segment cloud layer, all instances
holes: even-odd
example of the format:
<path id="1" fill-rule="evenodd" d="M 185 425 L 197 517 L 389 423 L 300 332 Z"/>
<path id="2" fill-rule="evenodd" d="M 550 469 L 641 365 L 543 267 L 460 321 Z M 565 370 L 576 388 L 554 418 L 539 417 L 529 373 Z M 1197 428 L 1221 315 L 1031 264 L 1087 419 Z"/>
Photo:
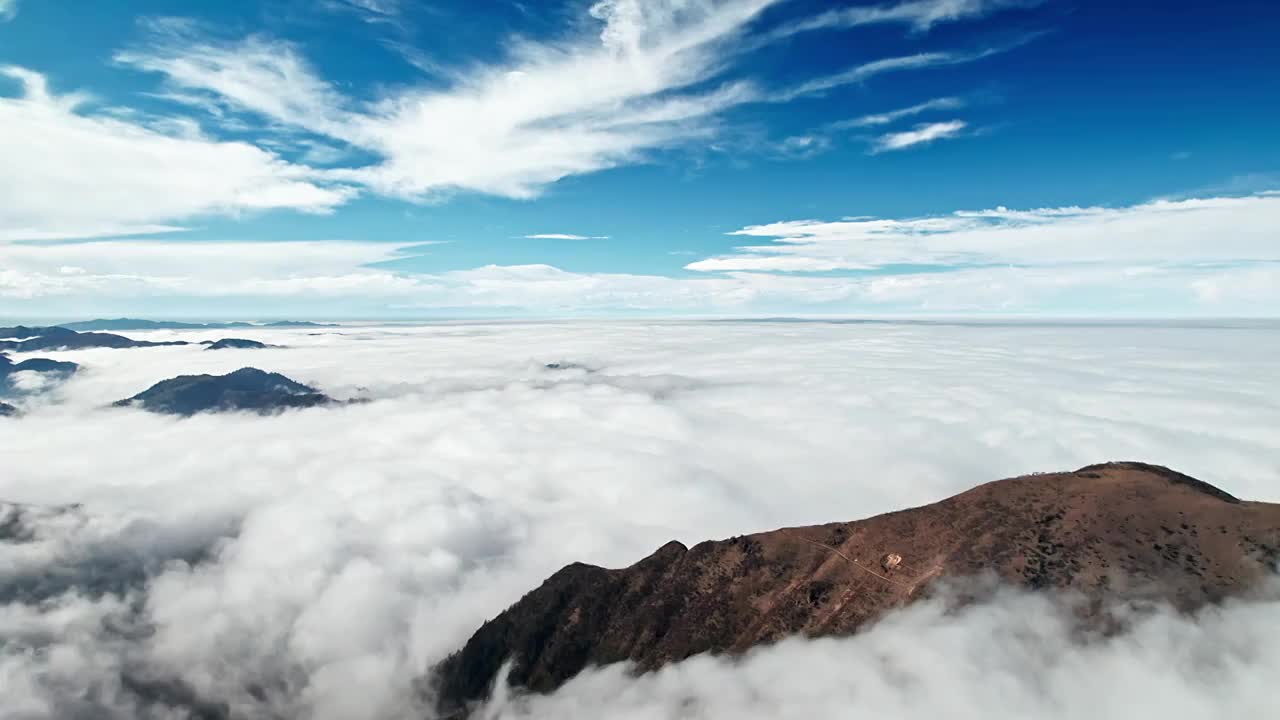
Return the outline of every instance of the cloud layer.
<path id="1" fill-rule="evenodd" d="M 865 269 L 897 264 L 951 265 L 1002 264 L 1048 266 L 1072 263 L 1156 263 L 1171 264 L 1273 262 L 1280 260 L 1275 221 L 1280 215 L 1280 196 L 1266 193 L 1242 197 L 1215 197 L 1155 201 L 1127 207 L 1060 207 L 1020 211 L 1002 207 L 977 211 L 959 211 L 943 216 L 903 219 L 858 218 L 829 222 L 811 220 L 789 221 L 742 228 L 733 235 L 774 239 L 776 244 L 742 247 L 736 254 L 691 263 L 690 270 L 806 270 Z"/>
<path id="2" fill-rule="evenodd" d="M 45 315 L 66 314 L 149 312 L 161 300 L 176 315 L 187 313 L 182 301 L 216 296 L 257 308 L 301 308 L 306 313 L 335 312 L 354 318 L 421 314 L 442 309 L 549 314 L 627 310 L 718 314 L 873 313 L 1050 313 L 1062 315 L 1150 315 L 1273 316 L 1280 305 L 1280 194 L 1265 194 L 1161 200 L 1125 207 L 999 208 L 916 218 L 863 218 L 786 221 L 742 228 L 731 235 L 770 241 L 687 263 L 688 276 L 572 271 L 544 264 L 498 265 L 434 272 L 409 272 L 399 260 L 430 253 L 429 243 L 398 244 L 331 241 L 266 243 L 109 241 L 69 244 L 0 244 L 0 294 L 19 315 L 25 302 Z M 528 237 L 570 240 L 604 238 L 566 233 L 545 233 Z"/>
<path id="3" fill-rule="evenodd" d="M 25 717 L 137 717 L 140 695 L 175 705 L 226 707 L 247 717 L 390 718 L 416 713 L 412 681 L 490 617 L 568 561 L 626 565 L 673 538 L 688 542 L 783 526 L 854 518 L 933 500 L 996 477 L 1122 458 L 1169 464 L 1245 497 L 1280 501 L 1276 466 L 1275 331 L 1225 327 L 636 322 L 437 325 L 241 333 L 288 349 L 207 353 L 189 347 L 59 352 L 85 369 L 57 390 L 23 400 L 29 413 L 0 432 L 0 499 L 28 504 L 14 541 L 0 543 L 0 667 L 9 706 Z M 589 676 L 546 703 L 505 705 L 508 716 L 574 716 L 609 694 L 619 716 L 676 716 L 691 703 L 716 718 L 755 698 L 784 716 L 835 698 L 878 709 L 989 708 L 998 689 L 1008 689 L 1024 716 L 1098 717 L 1059 693 L 1078 686 L 1152 688 L 1178 682 L 1174 711 L 1247 709 L 1274 675 L 1276 604 L 1234 606 L 1195 622 L 1157 616 L 1132 634 L 1091 648 L 1069 649 L 1057 615 L 1038 600 L 1013 597 L 946 621 L 924 606 L 857 641 L 786 645 L 738 665 L 701 660 L 635 683 L 610 670 Z M 206 416 L 180 420 L 102 406 L 176 373 L 226 372 L 248 363 L 281 372 L 337 396 L 373 396 L 374 403 L 261 417 Z M 154 332 L 149 338 L 214 339 L 213 332 Z M 1181 682 L 1202 666 L 1221 670 L 1203 682 Z M 807 677 L 787 679 L 786 668 L 808 667 Z M 849 688 L 847 667 L 866 667 Z M 965 684 L 996 673 L 1000 683 Z"/>

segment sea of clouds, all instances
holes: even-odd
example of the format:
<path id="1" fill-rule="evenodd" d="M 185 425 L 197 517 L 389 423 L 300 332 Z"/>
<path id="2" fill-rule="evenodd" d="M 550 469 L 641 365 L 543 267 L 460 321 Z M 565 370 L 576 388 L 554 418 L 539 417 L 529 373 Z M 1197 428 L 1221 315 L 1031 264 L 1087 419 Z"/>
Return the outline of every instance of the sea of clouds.
<path id="1" fill-rule="evenodd" d="M 236 335 L 288 347 L 209 352 L 198 346 L 36 353 L 84 365 L 71 381 L 17 398 L 26 415 L 0 423 L 0 718 L 431 718 L 418 687 L 423 674 L 489 619 L 569 561 L 627 566 L 673 538 L 687 543 L 785 526 L 848 520 L 936 500 L 988 480 L 1121 458 L 1166 464 L 1249 499 L 1280 501 L 1280 333 L 1268 325 L 637 322 L 509 323 L 125 333 L 138 338 L 203 340 Z M 957 614 L 937 604 L 917 604 L 854 639 L 785 642 L 735 661 L 699 657 L 637 680 L 616 666 L 586 673 L 549 698 L 526 698 L 501 687 L 484 713 L 495 718 L 984 717 L 1260 717 L 1275 706 L 1266 687 L 1280 674 L 1280 600 L 1266 595 L 1187 618 L 1161 612 L 1143 616 L 1122 636 L 1084 641 L 1073 634 L 1063 601 L 1008 591 Z M 373 402 L 260 416 L 232 414 L 179 419 L 106 406 L 173 375 L 234 370 L 248 365 L 279 372 L 340 398 L 370 398 Z"/>

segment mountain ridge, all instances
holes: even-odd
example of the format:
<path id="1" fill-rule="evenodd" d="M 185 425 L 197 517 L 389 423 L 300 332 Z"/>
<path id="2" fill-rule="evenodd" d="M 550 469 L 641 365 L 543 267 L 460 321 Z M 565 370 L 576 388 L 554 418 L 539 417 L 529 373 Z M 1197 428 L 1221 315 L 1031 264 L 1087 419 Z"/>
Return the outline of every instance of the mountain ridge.
<path id="1" fill-rule="evenodd" d="M 987 574 L 1028 590 L 1068 590 L 1088 597 L 1159 600 L 1186 611 L 1251 591 L 1280 563 L 1280 505 L 1243 501 L 1207 483 L 1163 467 L 1131 461 L 1086 466 L 1074 472 L 1039 474 L 993 481 L 935 503 L 858 520 L 776 530 L 686 546 L 673 540 L 630 567 L 613 569 L 572 562 L 485 624 L 457 651 L 440 663 L 426 680 L 442 715 L 466 715 L 488 694 L 505 662 L 513 660 L 507 682 L 535 693 L 550 692 L 588 666 L 627 662 L 643 673 L 700 653 L 737 653 L 793 635 L 818 637 L 850 635 L 890 610 L 928 596 L 935 582 Z"/>

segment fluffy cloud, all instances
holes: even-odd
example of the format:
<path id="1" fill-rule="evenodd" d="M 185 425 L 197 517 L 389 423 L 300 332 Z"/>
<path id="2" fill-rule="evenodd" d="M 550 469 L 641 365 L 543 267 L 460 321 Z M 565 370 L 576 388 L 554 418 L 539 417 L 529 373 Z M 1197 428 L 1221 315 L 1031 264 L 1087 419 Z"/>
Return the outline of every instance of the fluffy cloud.
<path id="1" fill-rule="evenodd" d="M 1061 315 L 1168 315 L 1265 316 L 1274 313 L 1276 263 L 1063 262 L 1023 266 L 998 263 L 928 272 L 866 272 L 854 275 L 806 273 L 846 269 L 867 259 L 805 251 L 777 254 L 754 251 L 692 263 L 702 274 L 685 277 L 596 272 L 572 272 L 546 265 L 489 266 L 433 273 L 397 272 L 394 261 L 431 250 L 415 245 L 338 242 L 281 243 L 104 242 L 46 245 L 0 244 L 0 295 L 14 315 L 154 314 L 159 306 L 172 316 L 208 314 L 209 298 L 218 298 L 220 313 L 253 317 L 329 313 L 343 317 L 415 317 L 447 311 L 554 314 L 620 311 L 731 315 L 818 313 L 1053 313 Z"/>
<path id="2" fill-rule="evenodd" d="M 78 110 L 85 99 L 78 95 L 56 95 L 48 90 L 44 76 L 20 68 L 3 67 L 0 74 L 20 82 L 26 90 L 18 97 L 0 97 L 0 153 L 6 160 L 0 173 L 0 193 L 6 200 L 0 207 L 0 241 L 153 233 L 177 230 L 170 222 L 198 216 L 285 208 L 309 212 L 326 212 L 350 199 L 354 191 L 322 181 L 308 168 L 288 163 L 250 143 L 217 141 L 202 135 L 193 124 L 182 124 L 170 133 L 142 124 Z"/>
<path id="3" fill-rule="evenodd" d="M 673 538 L 688 542 L 789 525 L 849 519 L 933 500 L 996 477 L 1123 457 L 1166 463 L 1249 498 L 1278 500 L 1279 414 L 1269 375 L 1280 342 L 1271 328 L 1235 327 L 623 322 L 346 327 L 325 331 L 236 331 L 287 348 L 209 353 L 191 347 L 58 352 L 86 369 L 51 394 L 25 400 L 28 414 L 0 432 L 0 498 L 39 506 L 3 509 L 0 524 L 24 540 L 0 542 L 0 669 L 8 705 L 30 717 L 144 717 L 138 693 L 250 717 L 391 718 L 415 713 L 411 682 L 490 617 L 568 561 L 626 565 Z M 1274 675 L 1276 604 L 1231 606 L 1194 621 L 1162 616 L 1102 645 L 1072 649 L 1057 612 L 1041 600 L 1013 597 L 946 619 L 924 605 L 855 640 L 781 645 L 737 665 L 702 659 L 635 682 L 613 669 L 589 675 L 545 703 L 505 705 L 502 713 L 558 717 L 582 712 L 607 692 L 619 716 L 666 716 L 690 697 L 715 718 L 756 697 L 784 716 L 836 699 L 874 709 L 988 708 L 1006 688 L 1023 716 L 1089 717 L 1067 689 L 1177 684 L 1181 711 L 1248 708 Z M 252 362 L 339 395 L 365 394 L 376 402 L 267 417 L 208 416 L 179 420 L 101 406 L 176 373 L 229 371 Z M 212 339 L 221 332 L 157 332 L 148 338 Z M 1202 664 L 1226 670 L 1188 683 Z M 787 667 L 806 667 L 806 677 L 784 681 Z M 577 363 L 582 368 L 548 371 L 546 362 Z"/>
<path id="4" fill-rule="evenodd" d="M 810 270 L 857 269 L 899 264 L 950 265 L 999 264 L 1046 266 L 1068 263 L 1136 263 L 1175 264 L 1263 262 L 1280 261 L 1276 229 L 1280 220 L 1280 197 L 1268 193 L 1244 197 L 1217 197 L 1156 201 L 1120 208 L 1086 207 L 1045 208 L 1023 211 L 1000 208 L 978 211 L 958 211 L 950 215 L 909 219 L 857 218 L 832 222 L 808 220 L 782 222 L 739 229 L 734 235 L 776 239 L 776 244 L 740 248 L 738 253 L 691 263 L 688 269 L 708 271 L 739 270 Z"/>
<path id="5" fill-rule="evenodd" d="M 216 296 L 341 292 L 347 294 L 392 287 L 399 281 L 394 274 L 372 269 L 367 265 L 403 257 L 406 245 L 333 241 L 277 242 L 179 242 L 118 240 L 61 244 L 0 244 L 0 297 L 33 298 L 82 294 L 99 298 L 185 294 Z"/>
<path id="6" fill-rule="evenodd" d="M 1208 273 L 1192 282 L 1192 287 L 1201 300 L 1212 305 L 1229 305 L 1233 303 L 1256 304 L 1262 307 L 1275 307 L 1280 304 L 1280 264 L 1270 264 L 1261 266 L 1232 268 Z"/>

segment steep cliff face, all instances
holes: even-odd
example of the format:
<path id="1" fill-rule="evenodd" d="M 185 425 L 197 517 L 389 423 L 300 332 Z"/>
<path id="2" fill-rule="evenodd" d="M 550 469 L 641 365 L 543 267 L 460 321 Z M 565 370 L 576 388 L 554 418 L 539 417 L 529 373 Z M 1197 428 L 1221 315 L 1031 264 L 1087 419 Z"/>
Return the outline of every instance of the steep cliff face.
<path id="1" fill-rule="evenodd" d="M 641 672 L 703 652 L 738 652 L 794 634 L 821 636 L 849 634 L 889 610 L 923 597 L 939 578 L 994 574 L 1008 583 L 1029 588 L 1070 588 L 1091 596 L 1151 597 L 1188 609 L 1247 591 L 1273 570 L 1280 559 L 1280 505 L 1242 501 L 1206 483 L 1165 468 L 1137 463 L 1108 463 L 1071 472 L 1028 476 L 989 483 L 935 504 L 851 522 L 779 530 L 686 547 L 673 541 L 630 568 L 611 570 L 583 564 L 569 565 L 477 631 L 465 646 L 435 669 L 430 680 L 442 715 L 460 715 L 489 692 L 505 660 L 515 661 L 507 681 L 535 692 L 552 691 L 587 666 L 631 660 Z"/>

